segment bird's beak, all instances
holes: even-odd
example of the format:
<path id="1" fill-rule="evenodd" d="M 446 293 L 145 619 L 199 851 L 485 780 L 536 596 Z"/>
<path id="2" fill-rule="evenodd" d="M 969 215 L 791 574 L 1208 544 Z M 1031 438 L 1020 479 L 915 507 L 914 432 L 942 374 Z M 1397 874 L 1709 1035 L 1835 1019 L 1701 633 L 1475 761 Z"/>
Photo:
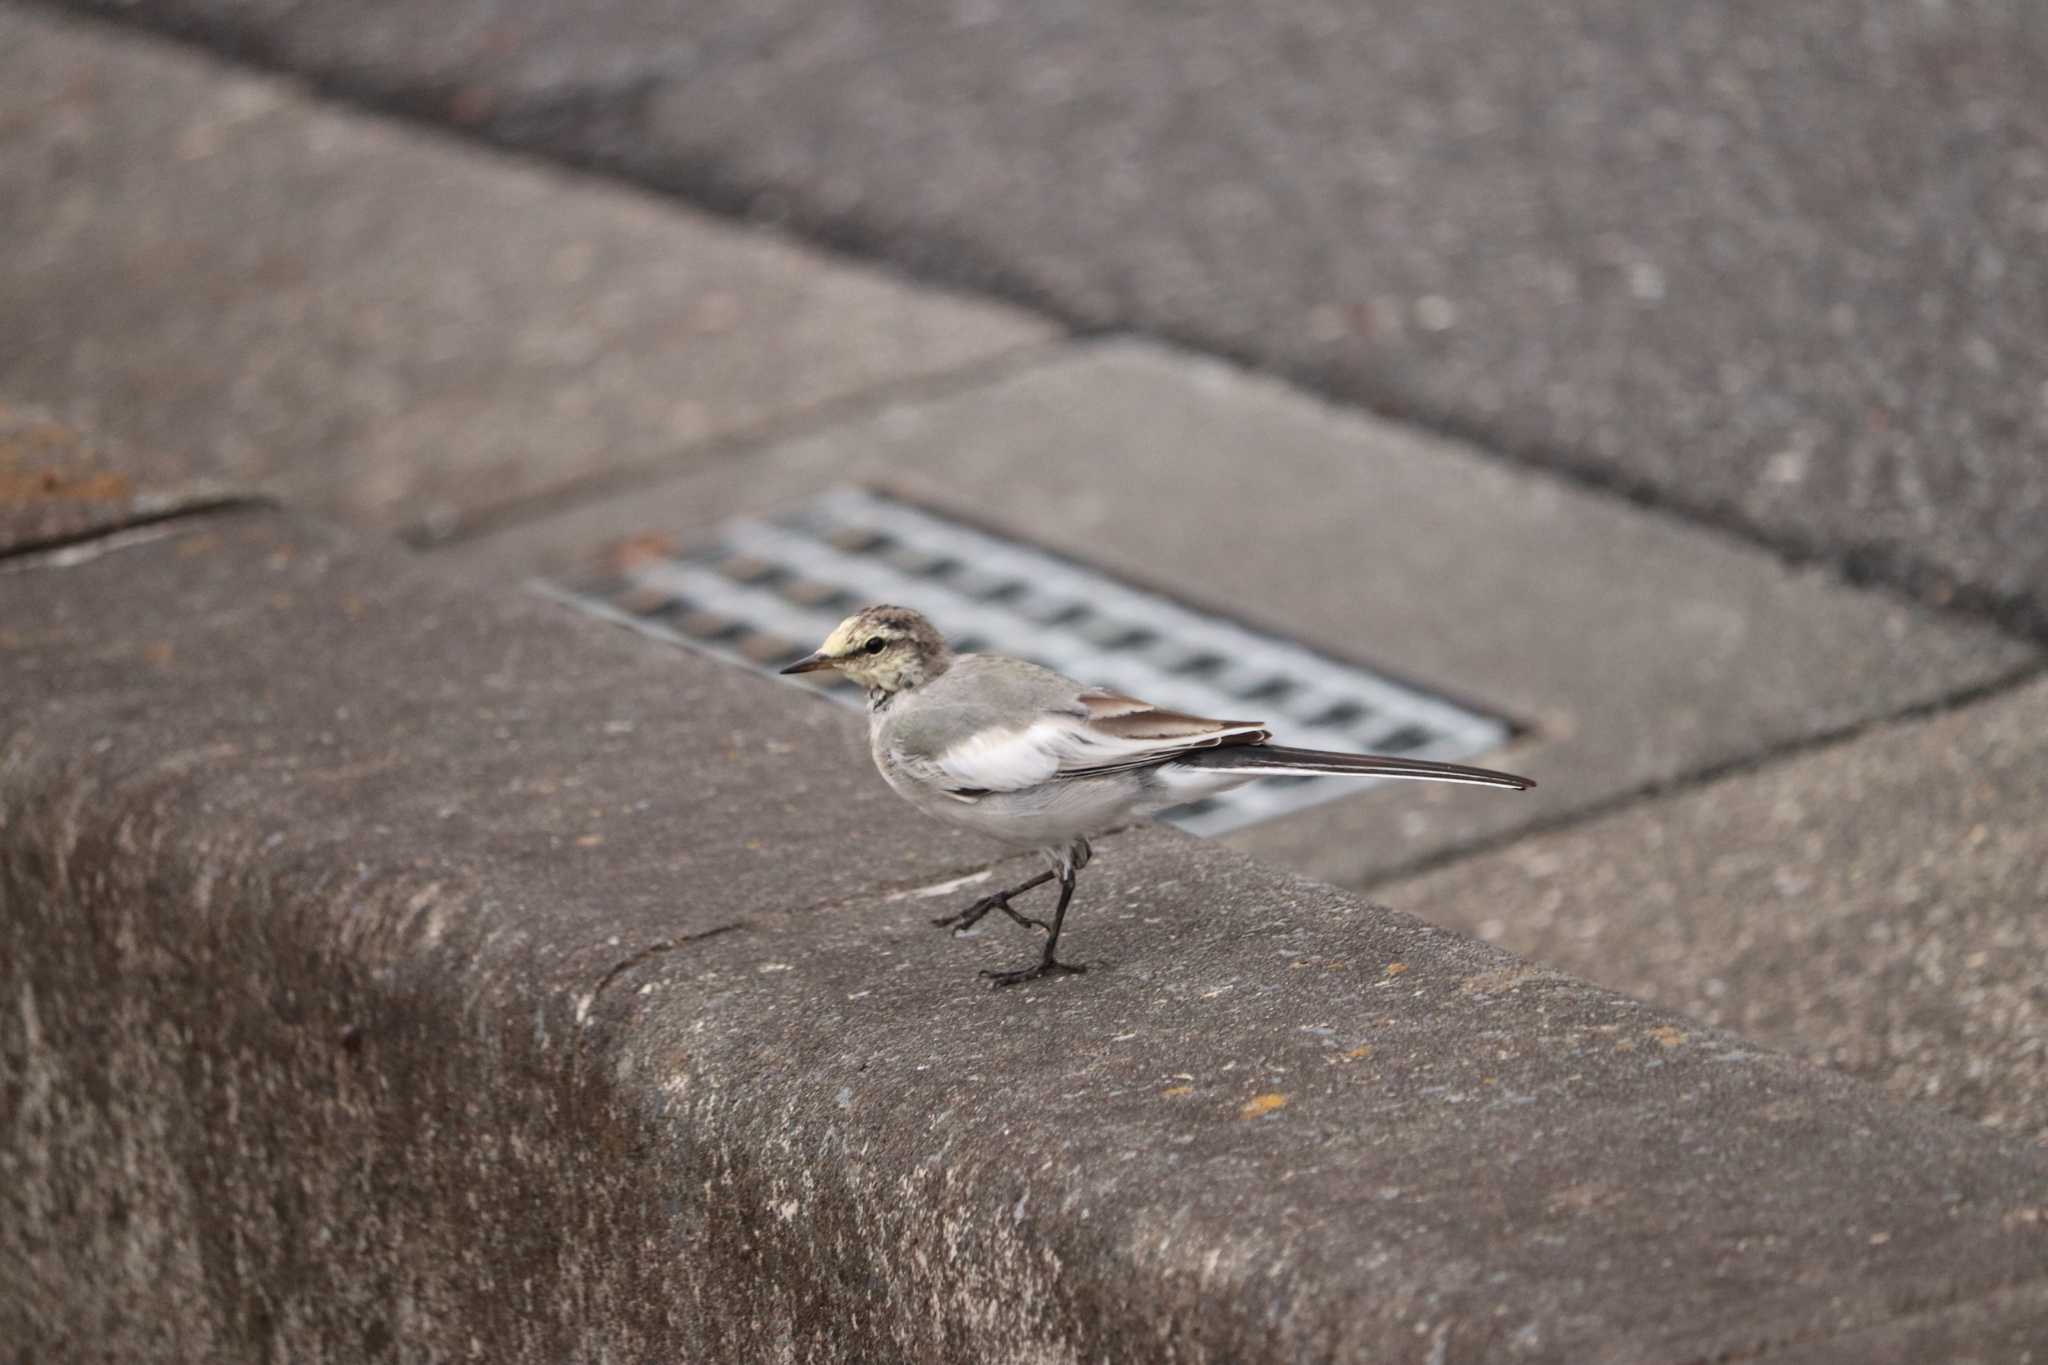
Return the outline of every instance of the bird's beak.
<path id="1" fill-rule="evenodd" d="M 837 661 L 819 653 L 814 653 L 780 670 L 781 674 L 788 675 L 805 673 L 835 667 Z"/>

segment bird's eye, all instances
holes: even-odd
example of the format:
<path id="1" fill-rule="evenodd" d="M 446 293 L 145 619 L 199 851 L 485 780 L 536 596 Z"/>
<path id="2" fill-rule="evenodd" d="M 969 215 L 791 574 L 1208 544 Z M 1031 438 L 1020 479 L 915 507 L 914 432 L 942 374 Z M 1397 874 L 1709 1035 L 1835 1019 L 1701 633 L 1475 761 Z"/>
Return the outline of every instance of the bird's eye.
<path id="1" fill-rule="evenodd" d="M 880 637 L 875 637 L 868 640 L 865 645 L 865 652 L 871 655 L 882 653 L 886 646 L 886 641 Z"/>

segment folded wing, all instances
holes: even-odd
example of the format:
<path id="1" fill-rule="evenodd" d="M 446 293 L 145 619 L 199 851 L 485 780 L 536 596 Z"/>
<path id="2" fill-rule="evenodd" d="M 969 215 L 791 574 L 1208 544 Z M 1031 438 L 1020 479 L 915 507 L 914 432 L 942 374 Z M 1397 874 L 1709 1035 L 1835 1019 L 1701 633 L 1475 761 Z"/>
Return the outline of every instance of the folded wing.
<path id="1" fill-rule="evenodd" d="M 1230 745 L 1260 744 L 1271 736 L 1260 722 L 1222 721 L 1165 710 L 1114 692 L 1092 690 L 1077 695 L 1074 708 L 1043 712 L 1024 725 L 990 725 L 963 736 L 930 758 L 945 789 L 962 796 L 1024 789 L 1055 780 L 1153 766 L 1196 751 Z"/>
<path id="2" fill-rule="evenodd" d="M 1530 779 L 1490 769 L 1381 755 L 1339 753 L 1270 745 L 1271 732 L 1261 722 L 1216 720 L 1165 710 L 1115 692 L 1093 690 L 1074 695 L 1072 704 L 1042 711 L 1023 724 L 991 720 L 913 759 L 942 790 L 966 802 L 994 792 L 1018 791 L 1058 781 L 1155 767 L 1189 778 L 1202 774 L 1224 777 L 1341 774 L 1365 777 L 1413 779 L 1515 789 L 1534 787 Z"/>

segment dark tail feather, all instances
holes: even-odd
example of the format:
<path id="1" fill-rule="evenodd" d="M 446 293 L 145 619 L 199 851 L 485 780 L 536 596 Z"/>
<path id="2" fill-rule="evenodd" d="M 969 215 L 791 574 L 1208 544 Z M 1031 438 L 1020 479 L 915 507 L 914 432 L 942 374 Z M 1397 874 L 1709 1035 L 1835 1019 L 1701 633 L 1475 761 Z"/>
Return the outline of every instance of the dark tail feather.
<path id="1" fill-rule="evenodd" d="M 1173 760 L 1172 766 L 1261 775 L 1338 774 L 1450 782 L 1526 791 L 1537 784 L 1531 779 L 1494 770 L 1448 763 L 1375 755 L 1364 755 L 1266 745 L 1244 745 L 1193 751 Z"/>

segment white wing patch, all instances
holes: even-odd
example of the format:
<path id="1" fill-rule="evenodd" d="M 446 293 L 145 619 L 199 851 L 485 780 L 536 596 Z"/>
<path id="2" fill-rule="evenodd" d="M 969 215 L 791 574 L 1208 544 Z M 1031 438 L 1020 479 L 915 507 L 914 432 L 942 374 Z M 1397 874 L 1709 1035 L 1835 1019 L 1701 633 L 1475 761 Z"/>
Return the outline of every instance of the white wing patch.
<path id="1" fill-rule="evenodd" d="M 1015 791 L 1050 780 L 1058 771 L 1071 742 L 1065 735 L 1073 721 L 1047 716 L 1023 728 L 988 728 L 967 736 L 936 755 L 934 760 L 949 789 L 976 791 Z"/>

